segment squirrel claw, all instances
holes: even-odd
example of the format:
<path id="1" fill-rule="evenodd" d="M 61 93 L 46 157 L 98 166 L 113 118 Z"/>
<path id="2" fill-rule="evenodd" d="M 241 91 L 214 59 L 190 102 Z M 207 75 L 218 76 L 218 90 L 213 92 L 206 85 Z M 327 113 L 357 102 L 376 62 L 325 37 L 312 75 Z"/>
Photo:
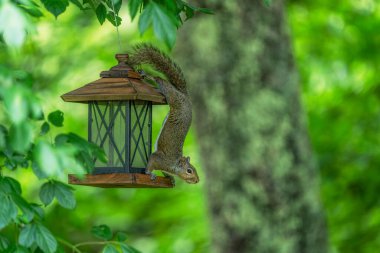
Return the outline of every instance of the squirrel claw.
<path id="1" fill-rule="evenodd" d="M 146 170 L 145 174 L 150 175 L 151 180 L 154 181 L 155 181 L 157 177 L 153 172 L 147 171 Z"/>
<path id="2" fill-rule="evenodd" d="M 152 181 L 155 181 L 157 177 L 154 173 L 150 173 L 150 177 Z"/>

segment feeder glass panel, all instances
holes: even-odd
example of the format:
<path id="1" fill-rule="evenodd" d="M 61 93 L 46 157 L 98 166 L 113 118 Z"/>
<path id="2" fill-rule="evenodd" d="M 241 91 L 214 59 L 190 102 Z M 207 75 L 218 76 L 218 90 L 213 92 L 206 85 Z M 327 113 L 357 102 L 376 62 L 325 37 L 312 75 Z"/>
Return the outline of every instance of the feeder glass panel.
<path id="1" fill-rule="evenodd" d="M 131 142 L 130 151 L 130 163 L 133 168 L 146 168 L 151 151 L 151 147 L 152 119 L 152 109 L 151 102 L 130 101 L 131 107 L 130 105 L 131 110 L 130 119 L 131 127 L 130 125 L 131 133 L 131 137 L 130 144 Z"/>
<path id="2" fill-rule="evenodd" d="M 108 162 L 104 163 L 98 160 L 95 161 L 94 174 L 111 173 L 144 173 L 151 151 L 152 102 L 143 101 L 107 101 L 109 102 L 94 101 L 89 104 L 89 141 L 103 148 L 108 158 Z"/>

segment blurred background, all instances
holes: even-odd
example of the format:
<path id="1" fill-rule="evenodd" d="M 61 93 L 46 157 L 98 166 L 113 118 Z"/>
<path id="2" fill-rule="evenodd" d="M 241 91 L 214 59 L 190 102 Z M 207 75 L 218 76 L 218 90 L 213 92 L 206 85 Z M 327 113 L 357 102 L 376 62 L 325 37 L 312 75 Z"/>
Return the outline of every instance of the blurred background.
<path id="1" fill-rule="evenodd" d="M 295 0 L 286 2 L 286 11 L 296 63 L 300 76 L 302 104 L 306 108 L 309 134 L 320 174 L 321 198 L 327 218 L 328 232 L 332 252 L 351 253 L 376 253 L 380 246 L 380 203 L 378 195 L 380 191 L 380 79 L 378 73 L 380 69 L 380 5 L 374 0 L 345 0 L 337 2 L 324 0 L 302 1 Z M 199 253 L 210 252 L 211 234 L 205 187 L 204 173 L 199 157 L 197 141 L 192 129 L 186 140 L 184 153 L 189 155 L 200 172 L 201 182 L 196 185 L 188 185 L 178 180 L 176 189 L 103 189 L 84 187 L 76 187 L 77 208 L 73 212 L 54 205 L 49 207 L 45 224 L 54 234 L 73 242 L 92 240 L 89 231 L 92 225 L 106 224 L 117 230 L 127 231 L 131 245 L 145 253 L 163 252 L 168 253 Z M 59 96 L 96 79 L 100 72 L 116 65 L 114 54 L 119 52 L 116 29 L 108 22 L 101 26 L 92 12 L 82 12 L 71 4 L 67 11 L 56 20 L 52 15 L 46 12 L 42 18 L 25 20 L 28 31 L 25 43 L 20 50 L 0 43 L 0 62 L 2 71 L 16 71 L 32 73 L 35 89 L 46 113 L 60 108 L 65 114 L 64 132 L 74 132 L 85 138 L 87 127 L 87 107 L 80 104 L 64 103 Z M 156 41 L 151 31 L 139 36 L 136 22 L 130 22 L 126 5 L 119 14 L 124 19 L 120 29 L 122 51 L 127 51 L 138 41 Z M 32 173 L 22 170 L 16 175 L 23 185 L 25 194 L 38 202 L 38 188 L 41 184 Z M 158 133 L 168 108 L 163 106 L 153 108 L 154 136 Z M 21 20 L 2 20 L 0 26 L 16 25 Z M 166 49 L 163 44 L 153 43 Z"/>

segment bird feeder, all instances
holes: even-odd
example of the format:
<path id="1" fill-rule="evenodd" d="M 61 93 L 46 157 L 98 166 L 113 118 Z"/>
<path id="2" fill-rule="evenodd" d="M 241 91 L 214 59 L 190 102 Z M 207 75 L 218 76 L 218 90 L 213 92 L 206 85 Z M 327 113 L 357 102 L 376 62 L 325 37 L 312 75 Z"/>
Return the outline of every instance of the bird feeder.
<path id="1" fill-rule="evenodd" d="M 171 180 L 165 177 L 158 177 L 152 181 L 150 175 L 145 175 L 145 169 L 152 151 L 152 106 L 166 104 L 165 97 L 154 87 L 144 81 L 142 76 L 126 63 L 128 59 L 128 54 L 117 54 L 118 65 L 114 66 L 108 71 L 101 72 L 101 78 L 82 87 L 62 95 L 62 99 L 66 102 L 76 102 L 88 104 L 88 140 L 104 149 L 108 159 L 107 164 L 95 159 L 95 167 L 91 174 L 80 177 L 76 175 L 69 175 L 69 184 L 105 187 L 148 188 L 164 188 L 173 187 Z"/>

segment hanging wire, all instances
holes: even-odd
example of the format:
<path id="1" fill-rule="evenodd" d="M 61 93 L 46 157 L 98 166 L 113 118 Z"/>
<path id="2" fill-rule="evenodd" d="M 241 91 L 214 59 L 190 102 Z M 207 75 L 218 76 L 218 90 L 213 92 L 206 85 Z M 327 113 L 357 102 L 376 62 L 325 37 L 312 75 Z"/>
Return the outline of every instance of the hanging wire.
<path id="1" fill-rule="evenodd" d="M 118 42 L 120 53 L 122 52 L 122 48 L 121 43 L 120 35 L 117 21 L 118 15 L 115 10 L 114 0 L 110 0 L 112 4 L 112 8 L 114 13 L 114 18 L 115 24 L 117 35 Z M 121 1 L 123 0 L 118 0 Z"/>

